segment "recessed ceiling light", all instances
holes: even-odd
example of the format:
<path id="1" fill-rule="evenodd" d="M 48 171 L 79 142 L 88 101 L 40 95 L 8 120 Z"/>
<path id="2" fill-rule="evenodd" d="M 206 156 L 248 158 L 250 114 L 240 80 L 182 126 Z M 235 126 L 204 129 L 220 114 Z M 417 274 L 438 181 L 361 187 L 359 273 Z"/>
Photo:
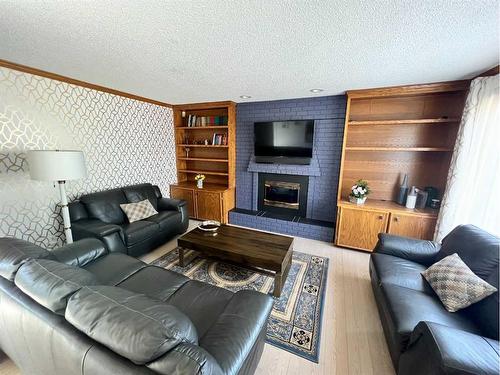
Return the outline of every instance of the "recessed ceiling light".
<path id="1" fill-rule="evenodd" d="M 314 89 L 310 89 L 309 91 L 313 93 L 319 93 L 325 91 L 322 89 L 316 88 Z"/>
<path id="2" fill-rule="evenodd" d="M 247 95 L 241 95 L 240 98 L 243 99 L 247 99 L 251 98 L 251 96 Z"/>

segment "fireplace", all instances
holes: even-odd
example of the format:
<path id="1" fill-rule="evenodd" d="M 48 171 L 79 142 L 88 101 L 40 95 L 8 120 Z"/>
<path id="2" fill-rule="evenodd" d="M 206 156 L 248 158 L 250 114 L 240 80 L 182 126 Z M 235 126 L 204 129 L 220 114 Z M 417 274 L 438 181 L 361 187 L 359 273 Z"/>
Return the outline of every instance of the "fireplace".
<path id="1" fill-rule="evenodd" d="M 259 211 L 263 211 L 290 216 L 306 217 L 307 205 L 308 176 L 288 175 L 281 174 L 259 173 L 258 208 Z"/>

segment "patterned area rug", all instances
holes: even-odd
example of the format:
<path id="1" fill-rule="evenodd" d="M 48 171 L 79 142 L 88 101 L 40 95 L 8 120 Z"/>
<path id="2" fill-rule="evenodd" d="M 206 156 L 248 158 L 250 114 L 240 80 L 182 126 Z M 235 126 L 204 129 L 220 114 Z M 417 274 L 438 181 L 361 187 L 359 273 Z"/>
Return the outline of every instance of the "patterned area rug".
<path id="1" fill-rule="evenodd" d="M 269 321 L 267 335 L 267 342 L 273 345 L 314 362 L 318 363 L 321 326 L 325 289 L 327 282 L 328 259 L 294 251 L 292 264 L 280 298 L 274 298 L 274 307 Z M 175 249 L 152 262 L 152 264 L 181 273 L 193 279 L 219 286 L 235 292 L 239 290 L 248 289 L 272 295 L 274 281 L 272 277 L 267 276 L 239 267 L 208 259 L 198 257 L 194 251 L 186 250 L 185 255 L 186 266 L 183 268 L 178 265 L 178 251 Z"/>

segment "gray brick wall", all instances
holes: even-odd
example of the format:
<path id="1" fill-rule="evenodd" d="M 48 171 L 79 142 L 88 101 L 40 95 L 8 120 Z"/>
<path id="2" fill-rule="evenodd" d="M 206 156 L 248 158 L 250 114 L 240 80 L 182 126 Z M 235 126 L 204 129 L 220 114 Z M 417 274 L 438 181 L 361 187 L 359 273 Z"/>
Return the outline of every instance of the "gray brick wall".
<path id="1" fill-rule="evenodd" d="M 313 179 L 314 183 L 310 184 L 309 189 L 310 199 L 308 199 L 310 218 L 314 219 L 334 222 L 336 214 L 336 200 L 340 163 L 345 112 L 346 100 L 344 96 L 328 96 L 320 97 L 261 102 L 241 103 L 237 105 L 236 164 L 236 207 L 252 210 L 253 188 L 253 174 L 247 171 L 248 165 L 253 153 L 253 122 L 268 121 L 310 119 L 315 119 L 314 157 L 318 160 L 321 176 Z"/>

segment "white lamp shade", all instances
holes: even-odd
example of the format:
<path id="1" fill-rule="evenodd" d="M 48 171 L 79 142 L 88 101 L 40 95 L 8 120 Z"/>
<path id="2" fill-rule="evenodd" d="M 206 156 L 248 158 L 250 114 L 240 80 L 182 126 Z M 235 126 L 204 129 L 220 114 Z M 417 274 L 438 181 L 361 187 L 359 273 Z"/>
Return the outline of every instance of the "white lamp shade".
<path id="1" fill-rule="evenodd" d="M 45 181 L 62 181 L 79 179 L 86 177 L 87 173 L 85 163 L 83 151 L 59 150 L 34 150 L 27 153 L 31 179 Z"/>

